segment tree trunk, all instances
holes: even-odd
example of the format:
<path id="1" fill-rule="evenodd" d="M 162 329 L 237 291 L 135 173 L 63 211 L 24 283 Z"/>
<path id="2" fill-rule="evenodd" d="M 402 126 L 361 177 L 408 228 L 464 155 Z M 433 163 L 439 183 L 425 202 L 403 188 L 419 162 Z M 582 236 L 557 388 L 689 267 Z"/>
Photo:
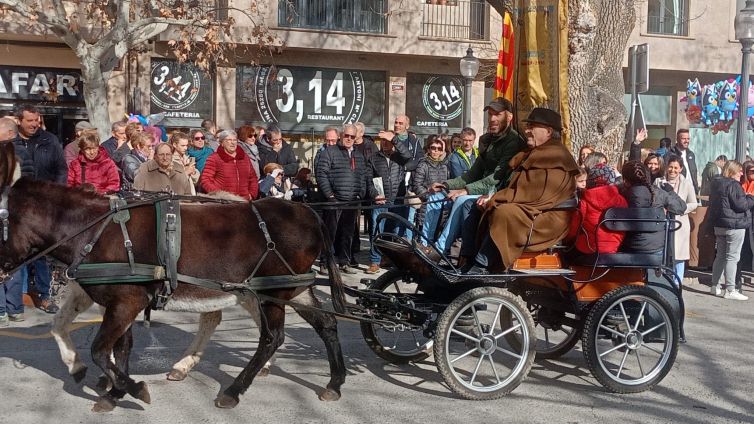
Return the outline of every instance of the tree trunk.
<path id="1" fill-rule="evenodd" d="M 84 97 L 88 112 L 89 120 L 93 127 L 97 128 L 102 143 L 111 136 L 111 124 L 109 116 L 107 82 L 105 75 L 100 68 L 99 62 L 94 61 L 87 55 L 88 50 L 82 55 L 78 55 L 81 65 L 82 76 L 84 80 Z"/>
<path id="2" fill-rule="evenodd" d="M 618 162 L 623 150 L 627 119 L 623 99 L 625 91 L 622 69 L 622 60 L 625 53 L 629 36 L 635 24 L 635 0 L 569 0 L 569 92 L 571 141 L 575 153 L 585 144 L 595 145 L 598 151 L 605 153 L 613 166 Z"/>

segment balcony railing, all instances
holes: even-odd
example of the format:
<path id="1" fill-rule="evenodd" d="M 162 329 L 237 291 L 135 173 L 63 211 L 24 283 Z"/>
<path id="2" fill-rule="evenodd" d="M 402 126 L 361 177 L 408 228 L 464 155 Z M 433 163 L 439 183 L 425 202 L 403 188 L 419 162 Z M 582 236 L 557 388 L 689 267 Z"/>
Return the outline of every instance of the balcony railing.
<path id="1" fill-rule="evenodd" d="M 279 27 L 304 28 L 339 31 L 373 33 L 386 33 L 387 27 L 386 13 L 388 0 L 279 0 L 278 15 L 278 23 Z"/>
<path id="2" fill-rule="evenodd" d="M 421 36 L 446 39 L 471 40 L 487 40 L 489 36 L 488 26 L 489 22 L 489 8 L 484 0 L 424 0 L 422 7 L 422 27 Z"/>

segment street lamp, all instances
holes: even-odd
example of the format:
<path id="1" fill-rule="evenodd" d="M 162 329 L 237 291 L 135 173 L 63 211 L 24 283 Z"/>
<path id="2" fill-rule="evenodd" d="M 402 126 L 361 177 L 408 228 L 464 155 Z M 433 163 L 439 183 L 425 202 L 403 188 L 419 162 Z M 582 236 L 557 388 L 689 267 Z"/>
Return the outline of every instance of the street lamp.
<path id="1" fill-rule="evenodd" d="M 471 92 L 472 81 L 476 76 L 479 70 L 480 62 L 473 54 L 473 49 L 469 46 L 465 56 L 460 59 L 460 74 L 464 77 L 465 81 L 463 112 L 463 127 L 471 127 L 471 116 L 470 112 Z"/>
<path id="2" fill-rule="evenodd" d="M 746 158 L 746 153 L 748 137 L 746 136 L 748 118 L 747 114 L 748 104 L 749 72 L 749 55 L 751 54 L 754 43 L 754 0 L 747 0 L 744 8 L 737 13 L 734 21 L 735 35 L 742 46 L 742 56 L 741 87 L 739 99 L 739 115 L 736 139 L 736 160 L 742 163 Z"/>

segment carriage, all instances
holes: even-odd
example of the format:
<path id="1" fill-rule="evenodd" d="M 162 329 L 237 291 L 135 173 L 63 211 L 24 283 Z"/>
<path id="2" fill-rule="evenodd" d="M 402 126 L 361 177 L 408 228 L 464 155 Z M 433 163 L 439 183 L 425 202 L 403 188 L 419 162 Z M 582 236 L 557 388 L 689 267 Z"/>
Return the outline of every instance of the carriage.
<path id="1" fill-rule="evenodd" d="M 373 243 L 397 266 L 362 288 L 348 288 L 341 280 L 321 221 L 311 207 L 277 199 L 267 199 L 253 203 L 200 199 L 204 203 L 181 206 L 179 200 L 198 201 L 169 193 L 158 193 L 128 201 L 111 199 L 49 183 L 17 178 L 13 145 L 0 145 L 0 283 L 22 265 L 47 254 L 64 264 L 83 289 L 82 295 L 106 308 L 103 321 L 92 343 L 92 358 L 113 386 L 98 399 L 94 411 L 110 411 L 126 393 L 149 404 L 147 384 L 130 379 L 128 368 L 134 318 L 147 307 L 179 301 L 211 308 L 193 312 L 208 312 L 250 301 L 261 310 L 260 345 L 247 366 L 214 402 L 218 407 L 233 408 L 284 339 L 284 305 L 290 305 L 314 328 L 325 344 L 332 376 L 319 399 L 337 400 L 346 375 L 334 315 L 359 320 L 366 343 L 379 356 L 393 363 L 420 361 L 433 353 L 440 373 L 452 391 L 467 399 L 493 399 L 511 392 L 526 377 L 535 359 L 563 356 L 581 339 L 586 362 L 594 375 L 608 390 L 621 393 L 638 392 L 657 385 L 671 369 L 676 356 L 684 312 L 680 286 L 675 286 L 669 242 L 678 224 L 661 209 L 608 209 L 601 224 L 614 231 L 663 232 L 665 241 L 662 254 L 617 254 L 582 256 L 565 265 L 559 245 L 542 252 L 525 252 L 508 271 L 495 274 L 465 275 L 443 254 L 422 249 L 416 235 L 411 241 L 388 232 L 377 233 Z M 315 279 L 310 268 L 321 253 L 326 257 L 335 312 L 322 310 L 311 289 Z M 60 350 L 64 361 L 77 382 L 87 373 L 75 352 Z M 60 344 L 71 345 L 64 320 L 57 317 L 53 333 Z M 377 220 L 394 220 L 409 228 L 411 224 L 398 215 L 386 211 Z M 227 217 L 234 225 L 231 231 L 224 223 L 205 219 L 214 215 Z M 75 317 L 81 305 L 69 303 L 61 307 Z M 206 252 L 224 252 L 209 262 Z M 345 293 L 357 299 L 346 305 Z M 191 343 L 200 352 L 202 342 Z M 186 228 L 180 237 L 181 221 Z"/>
<path id="2" fill-rule="evenodd" d="M 680 225 L 661 208 L 608 209 L 600 225 L 614 231 L 663 232 L 666 240 L 662 254 L 623 253 L 584 255 L 574 258 L 566 265 L 562 254 L 566 246 L 556 245 L 543 252 L 525 252 L 508 271 L 496 274 L 466 275 L 440 252 L 419 244 L 420 231 L 410 240 L 385 231 L 374 238 L 377 248 L 396 265 L 375 280 L 361 280 L 368 288 L 354 292 L 360 309 L 378 322 L 363 322 L 360 328 L 368 345 L 377 355 L 389 362 L 402 363 L 421 361 L 433 354 L 438 370 L 451 390 L 463 398 L 477 400 L 498 398 L 514 390 L 526 376 L 535 359 L 554 359 L 566 354 L 581 340 L 583 354 L 591 373 L 609 392 L 634 393 L 650 389 L 661 381 L 672 368 L 677 352 L 685 312 L 679 285 L 674 284 L 672 255 L 668 250 L 673 232 Z M 393 220 L 407 227 L 412 225 L 399 215 L 386 211 L 377 220 Z"/>

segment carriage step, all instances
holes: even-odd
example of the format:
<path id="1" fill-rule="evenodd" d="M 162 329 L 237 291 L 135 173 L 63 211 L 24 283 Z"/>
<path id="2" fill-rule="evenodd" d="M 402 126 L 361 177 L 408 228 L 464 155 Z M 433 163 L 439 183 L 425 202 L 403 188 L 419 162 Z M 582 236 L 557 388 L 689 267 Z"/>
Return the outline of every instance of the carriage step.
<path id="1" fill-rule="evenodd" d="M 570 269 L 554 268 L 552 269 L 514 269 L 510 271 L 513 273 L 519 273 L 531 275 L 545 276 L 554 275 L 574 275 L 577 273 Z"/>

